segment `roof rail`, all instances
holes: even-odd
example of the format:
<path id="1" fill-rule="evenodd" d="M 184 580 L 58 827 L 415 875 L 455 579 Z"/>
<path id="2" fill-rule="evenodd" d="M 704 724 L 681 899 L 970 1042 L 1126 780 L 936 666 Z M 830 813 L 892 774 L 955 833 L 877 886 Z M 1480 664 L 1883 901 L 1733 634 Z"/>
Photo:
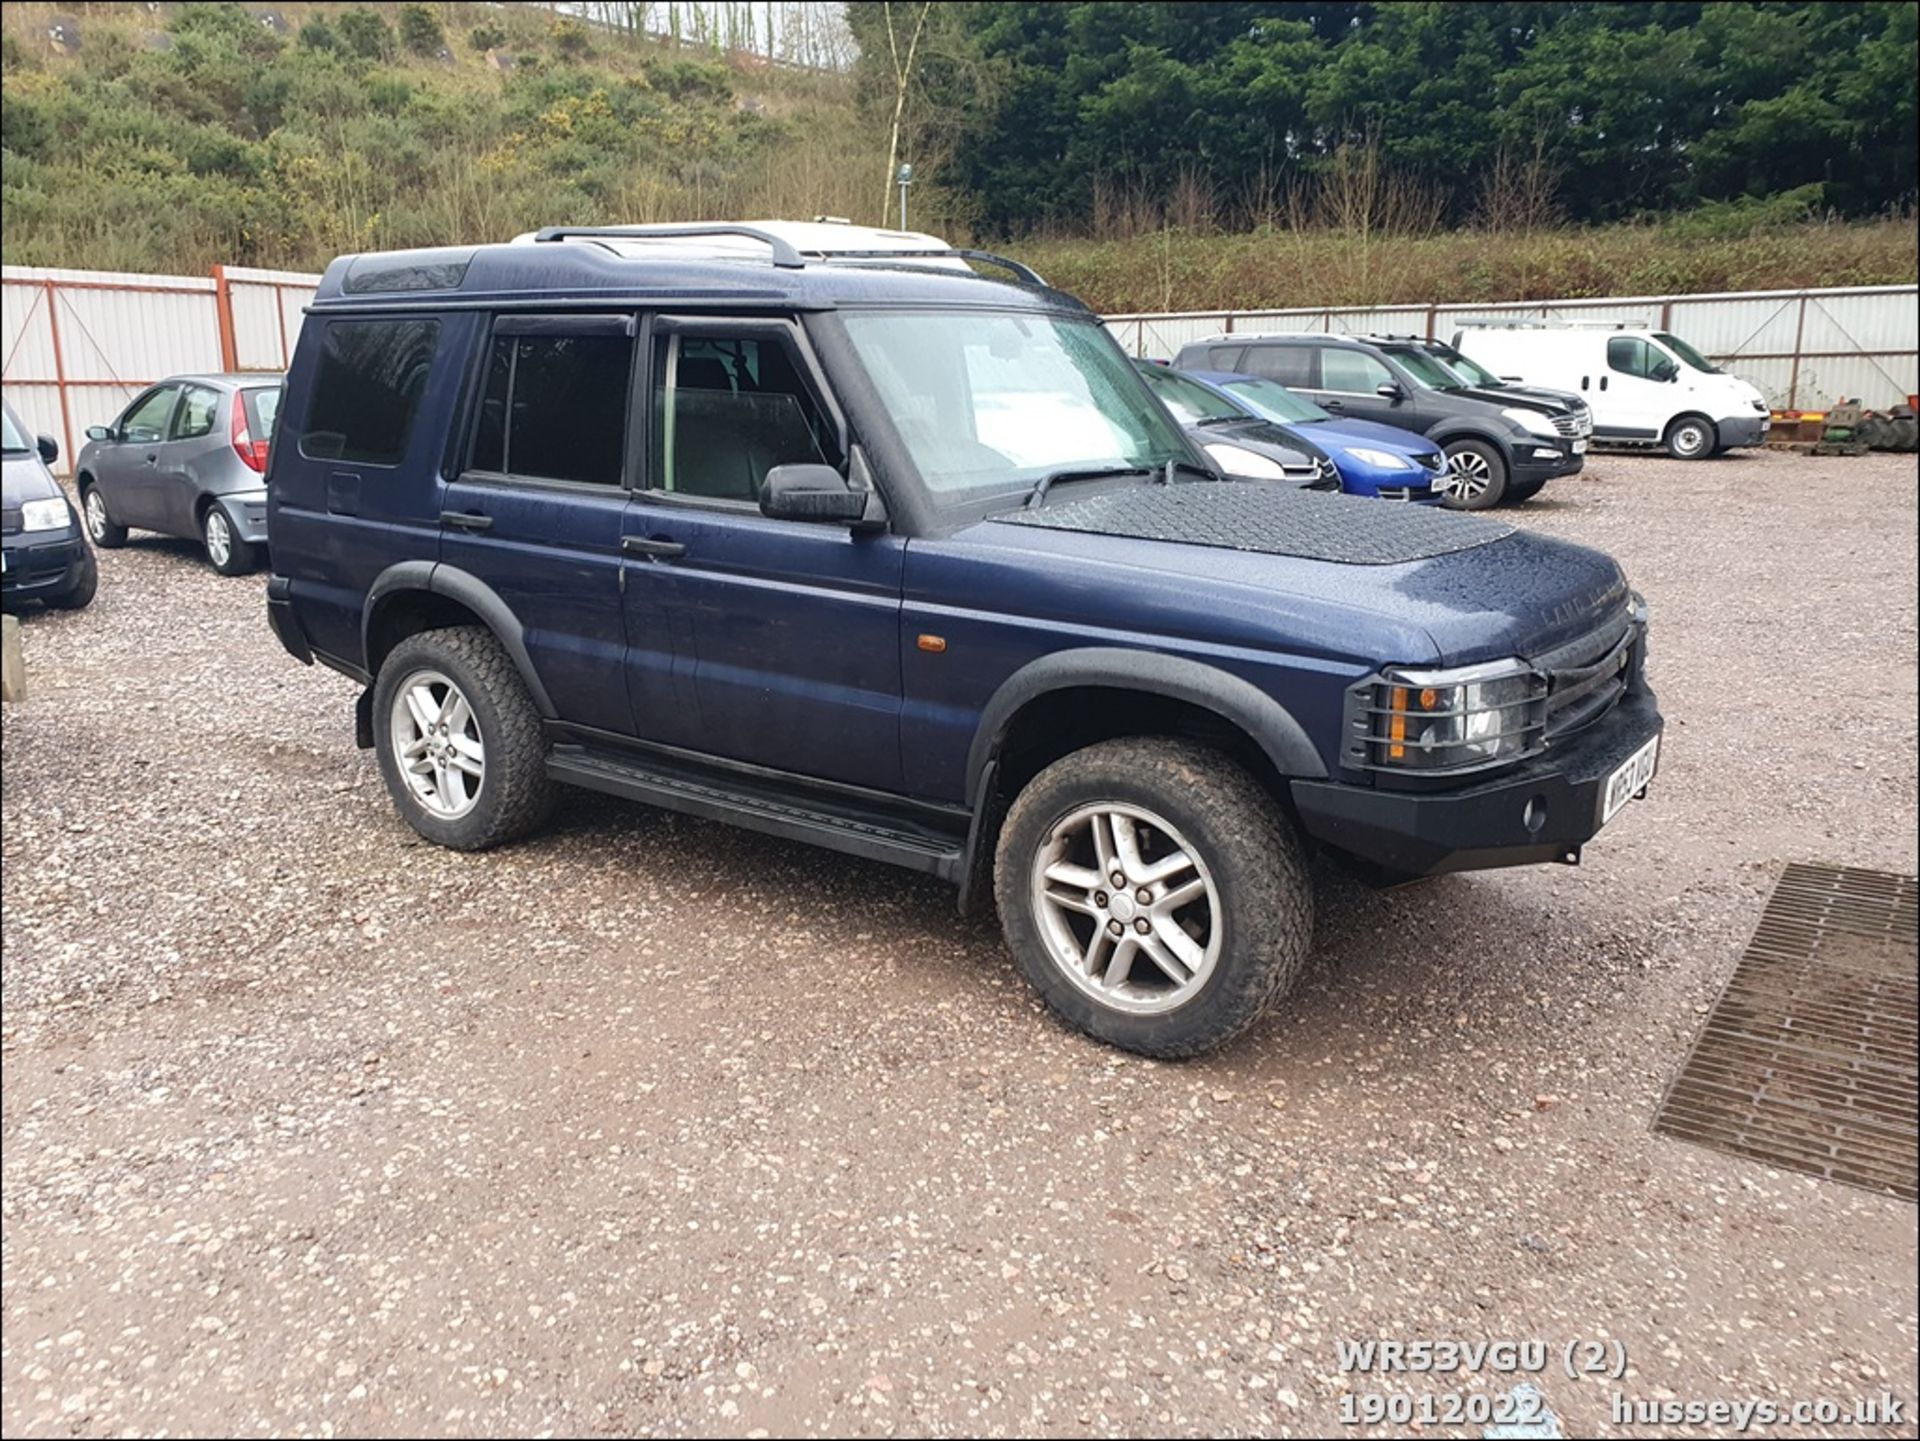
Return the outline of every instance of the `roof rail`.
<path id="1" fill-rule="evenodd" d="M 1553 320 L 1496 317 L 1492 318 L 1462 318 L 1455 322 L 1462 328 L 1548 330 L 1571 329 L 1628 330 L 1657 328 L 1649 321 L 1575 319 Z"/>
<path id="2" fill-rule="evenodd" d="M 905 260 L 929 258 L 956 258 L 997 265 L 1006 269 L 1024 283 L 1045 287 L 1046 282 L 1039 274 L 1023 263 L 994 253 L 976 249 L 952 248 L 917 250 L 836 250 L 810 250 L 805 253 L 829 260 Z"/>
<path id="3" fill-rule="evenodd" d="M 734 236 L 760 241 L 769 247 L 774 265 L 779 268 L 796 269 L 804 268 L 806 263 L 800 253 L 785 239 L 754 227 L 730 224 L 661 224 L 626 226 L 552 226 L 541 229 L 534 236 L 535 242 L 551 242 L 574 238 L 603 239 L 660 239 Z"/>

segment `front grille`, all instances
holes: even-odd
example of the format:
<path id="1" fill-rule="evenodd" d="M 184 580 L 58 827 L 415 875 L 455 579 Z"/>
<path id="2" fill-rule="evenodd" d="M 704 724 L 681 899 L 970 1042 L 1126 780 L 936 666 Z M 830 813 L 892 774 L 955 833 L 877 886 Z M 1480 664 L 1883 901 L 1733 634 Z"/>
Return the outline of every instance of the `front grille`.
<path id="1" fill-rule="evenodd" d="M 1552 418 L 1554 427 L 1558 434 L 1565 438 L 1577 438 L 1580 433 L 1580 422 L 1577 416 L 1571 415 L 1557 415 Z"/>
<path id="2" fill-rule="evenodd" d="M 1419 487 L 1382 487 L 1377 490 L 1378 497 L 1385 500 L 1407 502 L 1426 498 L 1431 492 L 1427 486 Z"/>
<path id="3" fill-rule="evenodd" d="M 1303 483 L 1304 488 L 1316 490 L 1339 489 L 1338 471 L 1330 459 L 1322 458 L 1316 461 L 1302 465 L 1282 465 L 1282 471 L 1287 479 Z"/>
<path id="4" fill-rule="evenodd" d="M 1536 665 L 1548 678 L 1546 735 L 1549 742 L 1564 738 L 1598 721 L 1614 707 L 1626 691 L 1638 630 L 1629 615 L 1624 614 L 1581 639 L 1534 659 Z"/>

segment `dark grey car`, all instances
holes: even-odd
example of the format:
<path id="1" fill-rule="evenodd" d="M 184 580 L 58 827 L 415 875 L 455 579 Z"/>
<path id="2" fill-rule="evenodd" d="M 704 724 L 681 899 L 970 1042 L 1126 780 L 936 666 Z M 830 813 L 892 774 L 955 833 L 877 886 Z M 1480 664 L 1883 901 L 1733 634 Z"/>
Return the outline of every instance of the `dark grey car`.
<path id="1" fill-rule="evenodd" d="M 123 543 L 130 528 L 201 540 L 211 564 L 220 574 L 239 575 L 253 569 L 267 540 L 265 472 L 269 445 L 283 384 L 278 373 L 188 375 L 170 378 L 142 392 L 111 424 L 92 426 L 74 467 L 87 531 L 96 545 L 110 548 Z"/>

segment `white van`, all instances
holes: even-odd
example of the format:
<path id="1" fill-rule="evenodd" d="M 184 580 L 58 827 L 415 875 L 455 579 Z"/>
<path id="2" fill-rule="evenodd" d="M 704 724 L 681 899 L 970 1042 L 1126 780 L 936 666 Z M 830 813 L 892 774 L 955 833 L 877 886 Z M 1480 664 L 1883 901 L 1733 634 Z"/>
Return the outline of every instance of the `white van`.
<path id="1" fill-rule="evenodd" d="M 1595 443 L 1662 445 L 1674 458 L 1699 459 L 1736 447 L 1763 444 L 1771 424 L 1765 397 L 1751 384 L 1726 373 L 1670 332 L 1599 325 L 1551 325 L 1489 321 L 1467 323 L 1454 334 L 1453 346 L 1505 379 L 1577 393 L 1592 409 Z"/>

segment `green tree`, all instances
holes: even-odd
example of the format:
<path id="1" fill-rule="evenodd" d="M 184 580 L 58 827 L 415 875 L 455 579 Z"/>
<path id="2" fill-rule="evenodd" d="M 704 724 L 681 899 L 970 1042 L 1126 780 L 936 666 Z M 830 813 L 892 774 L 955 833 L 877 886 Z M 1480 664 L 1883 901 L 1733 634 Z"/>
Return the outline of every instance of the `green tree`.
<path id="1" fill-rule="evenodd" d="M 445 48 L 445 37 L 440 23 L 425 4 L 409 3 L 401 5 L 398 16 L 400 41 L 407 51 L 417 56 L 432 57 Z"/>

